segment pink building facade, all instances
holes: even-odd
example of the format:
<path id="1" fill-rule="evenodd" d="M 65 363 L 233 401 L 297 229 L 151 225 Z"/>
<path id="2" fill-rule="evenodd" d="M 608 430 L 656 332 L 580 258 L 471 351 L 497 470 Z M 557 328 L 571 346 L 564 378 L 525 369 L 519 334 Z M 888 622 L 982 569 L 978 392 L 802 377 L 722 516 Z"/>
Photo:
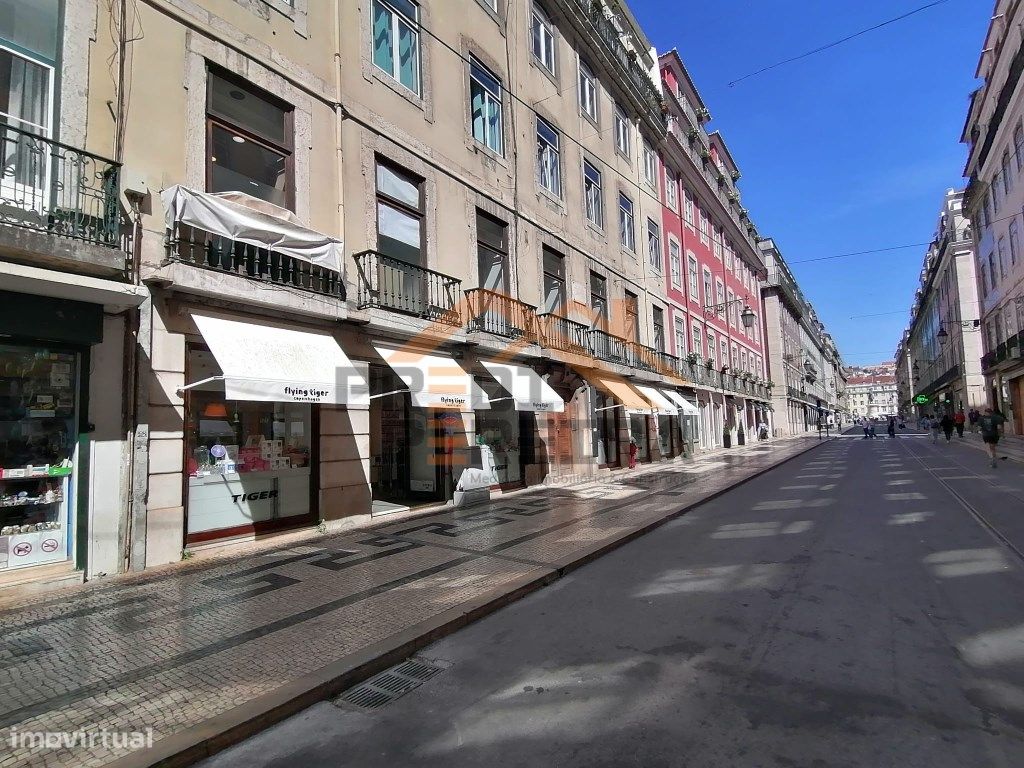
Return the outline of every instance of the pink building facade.
<path id="1" fill-rule="evenodd" d="M 700 412 L 700 446 L 706 449 L 747 438 L 754 439 L 758 425 L 764 423 L 771 429 L 772 415 L 762 387 L 767 377 L 763 339 L 764 329 L 761 290 L 766 268 L 756 245 L 756 231 L 741 206 L 736 182 L 741 175 L 720 133 L 707 133 L 704 126 L 711 118 L 676 51 L 660 56 L 659 65 L 668 113 L 669 133 L 659 152 L 659 169 L 663 209 L 662 224 L 666 239 L 664 277 L 668 302 L 668 324 L 672 353 L 695 368 L 693 397 Z M 723 383 L 723 376 L 751 382 L 754 395 L 745 397 Z"/>

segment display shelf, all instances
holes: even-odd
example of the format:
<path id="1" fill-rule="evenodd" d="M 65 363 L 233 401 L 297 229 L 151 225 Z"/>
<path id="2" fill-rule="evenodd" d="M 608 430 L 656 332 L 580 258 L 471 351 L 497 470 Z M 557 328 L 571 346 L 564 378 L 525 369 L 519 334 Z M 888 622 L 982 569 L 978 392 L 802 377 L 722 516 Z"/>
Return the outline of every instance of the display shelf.
<path id="1" fill-rule="evenodd" d="M 20 499 L 12 503 L 0 498 L 0 509 L 11 508 L 23 506 L 42 506 L 63 503 L 64 497 L 56 498 L 49 501 L 42 500 L 39 496 L 34 498 Z"/>

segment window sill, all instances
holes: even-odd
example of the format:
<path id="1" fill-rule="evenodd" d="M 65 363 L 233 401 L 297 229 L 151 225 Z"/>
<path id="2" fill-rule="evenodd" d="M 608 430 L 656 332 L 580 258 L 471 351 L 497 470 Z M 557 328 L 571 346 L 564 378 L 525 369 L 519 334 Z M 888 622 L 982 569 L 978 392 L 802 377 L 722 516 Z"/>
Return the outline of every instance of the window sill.
<path id="1" fill-rule="evenodd" d="M 560 90 L 561 88 L 557 71 L 557 61 L 556 64 L 556 70 L 554 73 L 544 65 L 531 50 L 530 55 L 530 65 L 538 70 L 551 81 L 553 85 Z"/>
<path id="2" fill-rule="evenodd" d="M 424 97 L 412 91 L 371 62 L 371 77 L 384 85 L 392 91 L 422 111 L 426 112 L 426 102 Z"/>
<path id="3" fill-rule="evenodd" d="M 592 125 L 596 129 L 600 132 L 600 125 L 598 117 L 592 116 L 587 112 L 580 105 L 580 116 Z"/>
<path id="4" fill-rule="evenodd" d="M 565 212 L 565 203 L 563 199 L 543 186 L 538 185 L 537 192 L 537 197 L 539 201 L 548 203 L 556 207 L 564 214 Z"/>
<path id="5" fill-rule="evenodd" d="M 595 223 L 588 219 L 586 222 L 586 229 L 590 231 L 591 233 L 596 234 L 604 238 L 606 234 L 604 229 Z"/>
<path id="6" fill-rule="evenodd" d="M 471 146 L 471 150 L 476 154 L 480 154 L 507 169 L 507 160 L 503 155 L 491 149 L 470 134 Z"/>

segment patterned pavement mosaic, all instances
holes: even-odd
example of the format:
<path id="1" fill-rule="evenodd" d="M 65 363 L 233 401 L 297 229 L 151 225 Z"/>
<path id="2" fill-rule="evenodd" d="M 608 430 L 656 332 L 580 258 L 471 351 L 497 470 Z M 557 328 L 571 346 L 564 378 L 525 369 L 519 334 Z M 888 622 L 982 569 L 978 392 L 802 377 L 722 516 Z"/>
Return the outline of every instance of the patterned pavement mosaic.
<path id="1" fill-rule="evenodd" d="M 381 644 L 416 625 L 503 588 L 511 591 L 525 580 L 542 577 L 602 546 L 623 538 L 818 444 L 801 439 L 750 446 L 684 463 L 651 466 L 573 487 L 546 487 L 500 498 L 491 504 L 401 520 L 360 531 L 316 536 L 303 543 L 247 552 L 235 558 L 189 563 L 150 575 L 100 582 L 0 611 L 0 766 L 99 766 L 201 724 L 330 664 Z"/>

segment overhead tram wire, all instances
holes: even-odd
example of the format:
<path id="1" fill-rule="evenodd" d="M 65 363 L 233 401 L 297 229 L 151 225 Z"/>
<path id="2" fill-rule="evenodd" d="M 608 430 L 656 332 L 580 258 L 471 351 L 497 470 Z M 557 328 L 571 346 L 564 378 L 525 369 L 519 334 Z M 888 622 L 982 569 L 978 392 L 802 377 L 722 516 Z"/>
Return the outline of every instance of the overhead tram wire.
<path id="1" fill-rule="evenodd" d="M 729 82 L 728 86 L 733 87 L 740 82 L 787 64 L 795 62 L 838 46 L 853 39 L 897 22 L 916 14 L 944 3 L 949 0 L 933 0 L 935 1 L 905 13 L 832 42 L 798 55 L 775 63 L 745 75 Z"/>

